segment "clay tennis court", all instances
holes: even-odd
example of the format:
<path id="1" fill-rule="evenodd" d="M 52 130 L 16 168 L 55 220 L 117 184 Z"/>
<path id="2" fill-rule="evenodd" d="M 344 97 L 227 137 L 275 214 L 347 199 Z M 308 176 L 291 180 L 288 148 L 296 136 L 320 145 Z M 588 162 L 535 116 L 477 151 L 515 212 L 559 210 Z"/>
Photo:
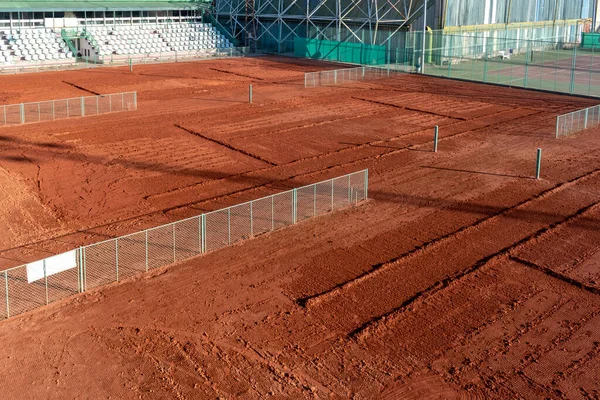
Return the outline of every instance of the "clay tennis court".
<path id="1" fill-rule="evenodd" d="M 597 104 L 595 100 L 404 74 L 380 80 L 304 90 L 304 73 L 340 66 L 285 58 L 265 57 L 143 66 L 32 74 L 1 77 L 0 101 L 7 104 L 137 90 L 139 110 L 0 128 L 0 256 L 3 269 L 81 246 L 366 168 L 370 169 L 369 202 L 276 231 L 200 257 L 81 294 L 0 323 L 0 384 L 5 398 L 133 398 L 227 399 L 298 398 L 597 398 L 600 394 L 600 130 L 594 128 L 560 140 L 554 139 L 555 116 Z M 542 180 L 533 180 L 536 148 L 544 149 Z M 433 126 L 440 126 L 439 153 L 433 153 Z M 254 85 L 254 104 L 248 104 L 248 84 Z"/>

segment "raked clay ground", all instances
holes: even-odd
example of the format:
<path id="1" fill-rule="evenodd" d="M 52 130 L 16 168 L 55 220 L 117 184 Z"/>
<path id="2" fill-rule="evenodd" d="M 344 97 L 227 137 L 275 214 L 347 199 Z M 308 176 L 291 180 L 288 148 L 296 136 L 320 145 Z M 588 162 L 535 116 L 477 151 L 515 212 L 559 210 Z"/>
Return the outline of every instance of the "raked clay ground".
<path id="1" fill-rule="evenodd" d="M 33 74 L 0 77 L 0 98 L 3 104 L 137 90 L 139 110 L 0 129 L 0 255 L 3 269 L 87 244 L 366 168 L 370 175 L 369 202 L 242 242 L 237 245 L 66 299 L 35 311 L 0 322 L 0 390 L 6 399 L 127 399 L 262 399 L 266 398 L 445 399 L 454 398 L 599 399 L 600 393 L 600 129 L 592 129 L 564 139 L 554 139 L 555 116 L 595 104 L 594 100 L 403 74 L 388 79 L 304 90 L 303 72 L 335 68 L 326 64 L 272 57 L 142 66 Z M 544 149 L 542 179 L 533 180 L 536 148 Z M 440 125 L 439 153 L 431 153 L 434 125 Z M 254 86 L 254 104 L 247 104 L 248 83 Z"/>

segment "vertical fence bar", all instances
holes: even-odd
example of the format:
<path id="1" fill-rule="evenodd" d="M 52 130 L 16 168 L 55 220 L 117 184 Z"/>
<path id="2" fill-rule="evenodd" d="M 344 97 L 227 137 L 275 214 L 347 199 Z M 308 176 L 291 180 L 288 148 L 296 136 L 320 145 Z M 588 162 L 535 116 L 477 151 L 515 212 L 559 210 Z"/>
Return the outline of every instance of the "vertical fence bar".
<path id="1" fill-rule="evenodd" d="M 20 108 L 20 114 L 21 124 L 24 124 L 25 122 L 25 116 L 24 105 L 25 104 L 21 103 Z"/>
<path id="2" fill-rule="evenodd" d="M 115 241 L 115 252 L 116 258 L 115 256 L 116 266 L 116 280 L 118 283 L 119 279 L 119 266 L 118 247 L 118 238 L 116 238 Z"/>
<path id="3" fill-rule="evenodd" d="M 82 97 L 80 98 L 81 106 L 81 116 L 85 116 L 85 102 L 84 97 Z"/>
<path id="4" fill-rule="evenodd" d="M 5 286 L 6 302 L 7 318 L 11 317 L 10 316 L 9 296 L 9 292 L 8 279 L 7 271 L 5 269 L 4 273 L 5 277 Z"/>
<path id="5" fill-rule="evenodd" d="M 537 149 L 536 168 L 536 175 L 535 179 L 538 180 L 540 179 L 541 168 L 542 150 L 543 149 L 539 148 Z"/>
<path id="6" fill-rule="evenodd" d="M 137 91 L 135 91 L 134 94 L 134 109 L 137 110 Z"/>
<path id="7" fill-rule="evenodd" d="M 556 121 L 556 138 L 559 138 L 559 128 L 560 120 L 560 116 L 557 116 Z"/>
<path id="8" fill-rule="evenodd" d="M 587 129 L 588 125 L 589 108 L 585 109 L 585 116 L 584 125 L 584 129 Z"/>
<path id="9" fill-rule="evenodd" d="M 87 266 L 86 251 L 86 247 L 83 247 L 83 291 L 86 291 L 87 287 Z"/>
<path id="10" fill-rule="evenodd" d="M 293 190 L 292 203 L 292 223 L 295 224 L 297 220 L 297 189 L 294 188 Z"/>
<path id="11" fill-rule="evenodd" d="M 334 211 L 334 179 L 331 179 L 331 211 Z"/>

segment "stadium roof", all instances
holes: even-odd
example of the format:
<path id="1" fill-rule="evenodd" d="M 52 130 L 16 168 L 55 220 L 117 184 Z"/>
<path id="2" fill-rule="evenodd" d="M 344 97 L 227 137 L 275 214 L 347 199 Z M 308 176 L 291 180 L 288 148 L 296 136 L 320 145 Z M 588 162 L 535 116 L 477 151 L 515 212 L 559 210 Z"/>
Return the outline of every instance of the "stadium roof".
<path id="1" fill-rule="evenodd" d="M 155 1 L 142 0 L 132 1 L 106 0 L 76 0 L 66 1 L 62 0 L 46 1 L 18 1 L 0 1 L 0 12 L 41 12 L 64 11 L 105 11 L 146 10 L 189 10 L 203 8 L 210 4 L 210 1 L 196 0 L 183 0 L 175 1 L 171 0 Z"/>

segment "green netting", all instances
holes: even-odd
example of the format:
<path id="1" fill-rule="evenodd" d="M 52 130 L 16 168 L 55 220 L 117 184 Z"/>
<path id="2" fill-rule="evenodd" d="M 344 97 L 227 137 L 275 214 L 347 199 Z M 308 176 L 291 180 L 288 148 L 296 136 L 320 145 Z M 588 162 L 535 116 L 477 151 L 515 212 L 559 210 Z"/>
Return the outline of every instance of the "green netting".
<path id="1" fill-rule="evenodd" d="M 334 61 L 366 65 L 382 65 L 387 63 L 386 58 L 387 51 L 385 46 L 379 46 L 360 43 L 353 43 L 334 41 L 311 39 L 296 37 L 294 40 L 294 56 L 323 60 Z"/>

